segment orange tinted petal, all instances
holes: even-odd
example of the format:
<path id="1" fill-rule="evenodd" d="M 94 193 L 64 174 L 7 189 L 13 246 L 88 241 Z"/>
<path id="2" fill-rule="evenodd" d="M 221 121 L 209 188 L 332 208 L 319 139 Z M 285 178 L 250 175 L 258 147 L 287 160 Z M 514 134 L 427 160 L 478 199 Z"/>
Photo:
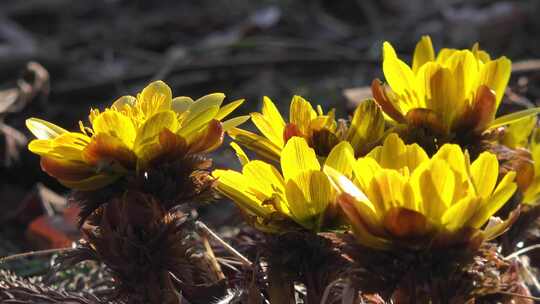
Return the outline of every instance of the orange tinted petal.
<path id="1" fill-rule="evenodd" d="M 165 128 L 159 135 L 159 142 L 162 148 L 165 153 L 174 153 L 185 150 L 187 146 L 186 140 L 171 131 Z"/>
<path id="2" fill-rule="evenodd" d="M 141 151 L 139 167 L 144 167 L 161 163 L 173 161 L 174 160 L 183 157 L 187 151 L 187 144 L 185 139 L 178 135 L 167 129 L 163 129 L 159 134 L 159 142 L 145 146 Z"/>
<path id="3" fill-rule="evenodd" d="M 384 219 L 384 223 L 386 230 L 396 237 L 402 238 L 417 237 L 426 235 L 430 230 L 430 226 L 425 216 L 418 212 L 404 208 L 393 208 L 387 212 Z"/>
<path id="4" fill-rule="evenodd" d="M 422 127 L 434 131 L 435 134 L 445 134 L 446 132 L 445 128 L 442 123 L 438 115 L 433 111 L 429 109 L 425 108 L 416 108 L 408 111 L 405 119 L 409 125 L 417 127 Z"/>
<path id="5" fill-rule="evenodd" d="M 288 140 L 293 137 L 296 136 L 302 137 L 302 134 L 300 130 L 295 123 L 289 123 L 285 126 L 283 134 L 283 136 L 284 141 L 286 144 Z"/>
<path id="6" fill-rule="evenodd" d="M 191 153 L 200 153 L 209 152 L 215 149 L 221 145 L 223 141 L 224 132 L 222 125 L 219 121 L 214 119 L 208 123 L 207 129 L 194 139 L 190 145 L 188 152 Z"/>
<path id="7" fill-rule="evenodd" d="M 81 180 L 89 177 L 95 174 L 95 170 L 91 167 L 84 163 L 75 162 L 48 157 L 42 157 L 40 163 L 42 170 L 51 176 L 58 179 L 74 181 L 75 180 Z"/>
<path id="8" fill-rule="evenodd" d="M 480 133 L 487 129 L 490 124 L 495 118 L 497 108 L 496 97 L 495 91 L 492 90 L 485 85 L 481 85 L 478 89 L 475 102 L 472 110 L 473 120 L 477 122 L 473 130 Z"/>
<path id="9" fill-rule="evenodd" d="M 403 116 L 399 111 L 393 104 L 389 99 L 384 91 L 381 81 L 378 79 L 374 79 L 371 86 L 372 94 L 374 98 L 379 105 L 386 114 L 393 119 L 398 122 L 403 123 L 405 120 Z"/>
<path id="10" fill-rule="evenodd" d="M 94 166 L 98 166 L 112 162 L 118 162 L 123 168 L 128 169 L 133 168 L 136 162 L 136 156 L 121 140 L 106 133 L 102 133 L 93 136 L 91 141 L 83 151 L 83 156 L 86 162 Z"/>

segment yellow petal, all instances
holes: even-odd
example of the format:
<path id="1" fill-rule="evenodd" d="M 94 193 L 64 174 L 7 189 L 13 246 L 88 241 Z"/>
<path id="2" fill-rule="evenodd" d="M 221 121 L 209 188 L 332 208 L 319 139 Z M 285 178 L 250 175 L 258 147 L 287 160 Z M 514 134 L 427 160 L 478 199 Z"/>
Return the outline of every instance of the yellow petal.
<path id="1" fill-rule="evenodd" d="M 437 56 L 436 60 L 438 63 L 445 64 L 448 59 L 449 58 L 455 53 L 459 50 L 454 49 L 444 48 L 440 50 Z"/>
<path id="2" fill-rule="evenodd" d="M 350 196 L 363 205 L 368 208 L 371 215 L 377 218 L 377 210 L 365 194 L 348 178 L 340 172 L 336 170 L 331 167 L 325 167 L 324 172 L 329 178 L 333 187 L 335 188 L 338 193 L 344 193 Z"/>
<path id="3" fill-rule="evenodd" d="M 383 71 L 386 81 L 390 86 L 395 93 L 399 94 L 403 94 L 407 91 L 411 91 L 414 87 L 415 76 L 409 66 L 398 58 L 395 51 L 389 42 L 384 42 L 383 47 Z"/>
<path id="4" fill-rule="evenodd" d="M 246 100 L 242 99 L 238 99 L 225 105 L 226 106 L 221 107 L 218 113 L 216 114 L 215 119 L 220 120 L 224 119 L 226 117 L 242 104 Z"/>
<path id="5" fill-rule="evenodd" d="M 499 172 L 499 166 L 497 158 L 495 155 L 489 152 L 482 152 L 479 156 L 471 165 L 471 176 L 473 180 L 477 194 L 484 199 L 488 198 L 494 190 Z"/>
<path id="6" fill-rule="evenodd" d="M 63 159 L 78 160 L 82 160 L 81 153 L 90 142 L 90 138 L 84 134 L 72 132 L 68 132 L 60 135 L 52 140 L 39 140 L 33 140 L 28 146 L 30 151 L 41 156 L 49 156 Z"/>
<path id="7" fill-rule="evenodd" d="M 474 195 L 470 195 L 463 198 L 454 204 L 448 209 L 444 213 L 442 217 L 442 223 L 448 230 L 453 231 L 459 230 L 459 229 L 464 227 L 474 214 L 478 207 L 479 201 L 480 199 L 473 196 Z"/>
<path id="8" fill-rule="evenodd" d="M 498 60 L 491 61 L 485 64 L 480 72 L 480 84 L 488 85 L 488 87 L 496 92 L 497 101 L 497 105 L 499 105 L 502 98 L 507 85 L 510 78 L 511 70 L 512 65 L 510 60 L 504 56 L 497 59 Z"/>
<path id="9" fill-rule="evenodd" d="M 397 208 L 404 207 L 412 210 L 416 209 L 414 194 L 408 183 L 407 179 L 397 172 L 398 171 L 387 169 L 382 169 L 381 171 L 376 173 L 370 184 L 370 194 L 380 199 L 385 212 L 393 208 Z"/>
<path id="10" fill-rule="evenodd" d="M 462 180 L 468 179 L 470 168 L 468 168 L 468 164 L 469 160 L 463 152 L 460 146 L 456 144 L 444 144 L 432 157 L 433 160 L 442 160 L 446 162 L 450 167 L 462 177 Z"/>
<path id="11" fill-rule="evenodd" d="M 249 120 L 250 116 L 246 115 L 244 116 L 240 116 L 232 118 L 227 120 L 222 123 L 223 129 L 225 132 L 237 127 L 238 126 Z"/>
<path id="12" fill-rule="evenodd" d="M 287 181 L 286 188 L 286 194 L 288 207 L 294 220 L 301 225 L 308 229 L 317 231 L 320 229 L 323 213 L 330 202 L 332 198 L 332 193 L 329 181 L 326 175 L 320 171 L 304 171 Z"/>
<path id="13" fill-rule="evenodd" d="M 513 149 L 520 147 L 524 147 L 528 144 L 528 139 L 537 124 L 537 116 L 532 116 L 518 121 L 508 126 L 505 130 L 501 142 L 505 145 Z"/>
<path id="14" fill-rule="evenodd" d="M 180 96 L 173 99 L 172 100 L 171 108 L 174 112 L 179 113 L 183 113 L 187 111 L 192 105 L 195 101 L 191 98 L 186 96 Z"/>
<path id="15" fill-rule="evenodd" d="M 199 117 L 200 113 L 205 111 L 208 109 L 215 107 L 220 108 L 223 101 L 226 95 L 222 93 L 213 93 L 204 96 L 198 99 L 190 106 L 189 110 L 190 112 L 187 118 L 188 121 L 193 119 L 195 117 Z M 218 114 L 216 113 L 214 116 Z"/>
<path id="16" fill-rule="evenodd" d="M 135 106 L 136 106 L 137 102 L 136 98 L 132 96 L 127 95 L 119 98 L 113 103 L 111 108 L 116 110 L 119 111 L 126 111 L 131 108 Z"/>
<path id="17" fill-rule="evenodd" d="M 509 200 L 514 193 L 517 188 L 517 186 L 514 180 L 516 175 L 514 171 L 511 171 L 504 176 L 497 186 L 491 197 L 483 201 L 482 204 L 473 217 L 470 221 L 469 225 L 474 228 L 479 228 L 485 224 L 489 219 L 493 215 Z"/>
<path id="18" fill-rule="evenodd" d="M 39 139 L 35 140 L 32 140 L 28 145 L 28 149 L 32 152 L 39 155 L 45 155 L 51 151 L 53 149 L 54 145 L 52 140 L 44 139 Z"/>
<path id="19" fill-rule="evenodd" d="M 421 196 L 420 205 L 416 207 L 434 223 L 440 223 L 445 210 L 451 206 L 455 202 L 454 199 L 456 192 L 456 187 L 460 187 L 456 183 L 456 176 L 447 163 L 441 160 L 431 160 L 433 161 L 424 163 L 411 175 L 411 184 L 416 195 Z"/>
<path id="20" fill-rule="evenodd" d="M 138 96 L 138 102 L 141 109 L 145 115 L 149 116 L 157 112 L 171 109 L 172 96 L 172 92 L 170 88 L 167 84 L 162 81 L 155 81 L 146 86 Z"/>
<path id="21" fill-rule="evenodd" d="M 463 90 L 459 88 L 459 85 L 454 76 L 451 69 L 434 62 L 433 63 L 429 63 L 424 66 L 425 70 L 420 75 L 420 82 L 425 83 L 425 93 L 426 107 L 434 111 L 443 123 L 446 130 L 451 126 L 457 111 L 461 111 L 464 106 L 464 99 L 461 97 Z"/>
<path id="22" fill-rule="evenodd" d="M 507 231 L 516 221 L 519 217 L 520 211 L 519 207 L 509 214 L 507 220 L 502 220 L 497 217 L 491 217 L 483 232 L 483 235 L 486 241 L 490 241 L 496 238 Z"/>
<path id="23" fill-rule="evenodd" d="M 262 217 L 267 217 L 272 213 L 271 209 L 261 205 L 264 203 L 249 193 L 247 186 L 251 182 L 238 172 L 230 170 L 215 170 L 211 173 L 217 180 L 216 189 L 224 195 L 231 199 L 243 210 L 251 214 Z"/>
<path id="24" fill-rule="evenodd" d="M 273 122 L 267 119 L 267 117 L 260 113 L 251 113 L 251 118 L 256 127 L 258 128 L 261 133 L 277 146 L 283 147 L 284 143 L 283 132 L 283 128 L 281 128 Z"/>
<path id="25" fill-rule="evenodd" d="M 461 101 L 469 96 L 478 86 L 479 69 L 478 62 L 472 52 L 468 50 L 460 50 L 451 55 L 447 60 L 446 65 L 451 71 L 451 73 L 454 77 L 453 81 L 457 90 L 457 95 Z"/>
<path id="26" fill-rule="evenodd" d="M 230 144 L 231 148 L 235 151 L 237 157 L 242 166 L 246 165 L 249 161 L 249 159 L 247 155 L 241 147 L 235 142 L 231 142 Z"/>
<path id="27" fill-rule="evenodd" d="M 138 151 L 140 147 L 149 143 L 158 141 L 158 136 L 165 128 L 175 133 L 178 128 L 178 121 L 176 118 L 176 114 L 171 110 L 166 110 L 168 111 L 159 112 L 153 115 L 147 120 L 143 124 L 138 131 L 134 144 L 134 150 Z"/>
<path id="28" fill-rule="evenodd" d="M 320 170 L 320 165 L 313 149 L 309 147 L 304 138 L 298 137 L 292 137 L 287 143 L 281 153 L 281 165 L 283 174 L 286 181 L 298 175 L 303 171 Z"/>
<path id="29" fill-rule="evenodd" d="M 271 142 L 267 139 L 261 136 L 251 132 L 237 128 L 233 128 L 227 132 L 236 142 L 248 149 L 256 153 L 261 157 L 272 161 L 279 162 L 281 152 L 281 148 L 277 146 Z"/>
<path id="30" fill-rule="evenodd" d="M 290 122 L 296 125 L 302 134 L 308 134 L 308 130 L 311 120 L 318 116 L 317 115 L 311 104 L 306 100 L 300 96 L 295 95 L 292 99 L 290 106 Z"/>
<path id="31" fill-rule="evenodd" d="M 369 186 L 369 184 L 374 177 L 376 173 L 382 169 L 380 165 L 372 158 L 368 157 L 364 157 L 358 159 L 353 165 L 353 170 L 356 180 L 362 189 L 366 190 Z"/>
<path id="32" fill-rule="evenodd" d="M 489 126 L 488 130 L 496 129 L 497 128 L 501 126 L 510 124 L 515 123 L 521 120 L 531 116 L 534 116 L 540 113 L 540 107 L 534 107 L 536 108 L 532 108 L 515 112 L 505 115 L 499 117 L 492 122 Z"/>
<path id="33" fill-rule="evenodd" d="M 381 110 L 374 100 L 369 99 L 360 103 L 354 112 L 347 135 L 347 139 L 359 154 L 365 154 L 383 137 L 385 122 Z"/>
<path id="34" fill-rule="evenodd" d="M 209 123 L 215 116 L 219 110 L 219 108 L 216 104 L 208 107 L 203 110 L 203 109 L 196 108 L 196 111 L 192 112 L 192 108 L 190 108 L 189 113 L 185 120 L 182 123 L 180 128 L 177 133 L 183 137 L 187 137 L 194 132 L 198 131 Z"/>
<path id="35" fill-rule="evenodd" d="M 26 120 L 26 125 L 29 130 L 33 133 L 36 138 L 45 140 L 46 139 L 52 139 L 64 133 L 67 133 L 68 131 L 56 125 L 41 119 L 35 118 L 31 118 Z"/>
<path id="36" fill-rule="evenodd" d="M 486 52 L 482 50 L 480 50 L 478 41 L 477 43 L 476 41 L 471 49 L 476 58 L 484 63 L 491 61 L 491 59 L 490 55 Z"/>
<path id="37" fill-rule="evenodd" d="M 192 132 L 197 130 L 204 125 L 214 118 L 218 113 L 223 100 L 226 96 L 222 93 L 212 93 L 204 96 L 198 99 L 189 107 L 187 115 L 182 123 L 182 127 L 180 135 L 184 136 Z"/>
<path id="38" fill-rule="evenodd" d="M 132 147 L 136 137 L 136 130 L 131 119 L 125 115 L 119 112 L 109 110 L 102 113 L 94 119 L 92 123 L 94 132 L 97 134 L 101 133 L 105 133 L 121 140 L 126 146 L 130 148 Z"/>
<path id="39" fill-rule="evenodd" d="M 270 98 L 264 95 L 263 100 L 263 104 L 262 113 L 267 119 L 268 120 L 272 122 L 277 131 L 277 133 L 283 134 L 283 130 L 285 126 L 285 122 L 282 116 L 277 108 Z"/>
<path id="40" fill-rule="evenodd" d="M 336 170 L 342 174 L 348 177 L 352 176 L 353 165 L 355 161 L 354 155 L 354 151 L 350 143 L 346 141 L 342 141 L 332 149 L 325 162 L 325 167 L 330 167 Z"/>
<path id="41" fill-rule="evenodd" d="M 283 178 L 277 169 L 273 166 L 260 160 L 255 160 L 248 163 L 243 167 L 242 174 L 250 183 L 248 187 L 254 189 L 259 192 L 265 196 L 262 200 L 270 198 L 276 191 L 283 193 L 284 186 L 284 182 Z"/>
<path id="42" fill-rule="evenodd" d="M 388 249 L 391 247 L 389 241 L 376 235 L 368 228 L 365 219 L 373 219 L 368 210 L 366 213 L 361 213 L 361 204 L 357 202 L 351 197 L 345 194 L 341 194 L 337 200 L 352 226 L 352 229 L 358 241 L 362 244 L 369 247 L 377 249 Z M 376 227 L 375 223 L 372 227 Z M 382 230 L 380 226 L 378 230 Z"/>
<path id="43" fill-rule="evenodd" d="M 527 188 L 523 194 L 522 204 L 523 203 L 529 205 L 537 205 L 539 201 L 540 195 L 540 176 L 537 176 L 533 181 Z"/>
<path id="44" fill-rule="evenodd" d="M 415 49 L 414 54 L 412 65 L 413 72 L 416 73 L 421 66 L 426 63 L 435 59 L 434 49 L 433 48 L 431 38 L 428 36 L 422 36 L 421 40 L 417 44 Z"/>
<path id="45" fill-rule="evenodd" d="M 534 165 L 535 171 L 536 172 L 540 173 L 540 128 L 535 128 L 532 133 L 531 136 L 529 148 L 532 156 L 532 160 L 534 161 Z M 540 174 L 536 174 L 536 175 L 540 176 Z"/>
<path id="46" fill-rule="evenodd" d="M 407 145 L 406 146 L 396 133 L 390 133 L 385 140 L 382 146 L 374 148 L 367 156 L 376 160 L 382 168 L 386 168 L 399 170 L 406 166 L 411 172 L 421 163 L 429 159 L 425 151 L 417 144 Z"/>

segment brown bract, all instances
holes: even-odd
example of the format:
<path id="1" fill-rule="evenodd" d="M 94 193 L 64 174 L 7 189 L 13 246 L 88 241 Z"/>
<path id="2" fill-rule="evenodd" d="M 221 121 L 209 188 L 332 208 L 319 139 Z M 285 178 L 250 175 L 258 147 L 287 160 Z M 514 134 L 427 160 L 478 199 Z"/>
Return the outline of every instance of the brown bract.
<path id="1" fill-rule="evenodd" d="M 211 188 L 215 181 L 210 175 L 209 170 L 212 164 L 211 160 L 205 158 L 199 155 L 187 155 L 186 157 L 172 162 L 165 162 L 160 165 L 141 172 L 135 172 L 127 176 L 122 180 L 97 191 L 74 191 L 71 200 L 81 206 L 80 219 L 80 224 L 100 206 L 123 196 L 126 190 L 142 192 L 154 196 L 162 209 L 167 210 L 177 206 L 189 203 L 197 203 L 199 204 L 211 201 L 214 197 L 214 193 Z M 180 141 L 173 145 L 181 145 Z M 163 157 L 167 157 L 165 153 Z"/>
<path id="2" fill-rule="evenodd" d="M 456 247 L 441 250 L 419 251 L 409 251 L 405 250 L 389 252 L 376 251 L 372 249 L 355 244 L 354 239 L 348 234 L 332 236 L 334 243 L 343 256 L 347 257 L 351 262 L 342 277 L 347 286 L 342 294 L 336 293 L 332 299 L 337 300 L 349 298 L 352 293 L 367 303 L 394 303 L 398 304 L 421 303 L 449 303 L 453 304 L 474 303 L 531 303 L 521 297 L 530 295 L 519 276 L 518 267 L 514 262 L 506 260 L 498 253 L 496 244 L 483 243 L 480 248 L 473 252 L 468 252 Z M 366 294 L 374 294 L 379 296 L 370 296 L 366 298 Z M 505 296 L 513 293 L 517 296 Z"/>
<path id="3" fill-rule="evenodd" d="M 72 263 L 88 259 L 99 260 L 108 266 L 117 282 L 118 297 L 127 299 L 129 303 L 180 303 L 183 296 L 192 303 L 207 303 L 210 299 L 223 295 L 225 288 L 221 271 L 215 268 L 215 262 L 199 244 L 192 221 L 182 212 L 167 212 L 152 195 L 129 191 L 121 198 L 116 198 L 99 208 L 83 223 L 82 230 L 85 239 L 80 249 L 63 260 Z"/>

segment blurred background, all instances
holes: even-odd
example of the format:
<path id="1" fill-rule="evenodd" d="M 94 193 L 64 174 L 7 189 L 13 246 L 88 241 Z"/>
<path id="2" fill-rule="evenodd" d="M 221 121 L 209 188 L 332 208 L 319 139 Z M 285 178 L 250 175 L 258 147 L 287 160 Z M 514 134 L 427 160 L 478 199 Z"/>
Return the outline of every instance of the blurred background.
<path id="1" fill-rule="evenodd" d="M 240 112 L 247 113 L 260 109 L 261 96 L 270 96 L 286 114 L 292 94 L 301 95 L 326 109 L 336 108 L 340 117 L 346 117 L 356 103 L 371 93 L 366 88 L 374 77 L 381 77 L 380 56 L 382 41 L 390 41 L 407 60 L 421 35 L 430 34 L 436 47 L 469 48 L 476 41 L 494 57 L 504 55 L 514 60 L 514 73 L 504 102 L 509 106 L 526 107 L 539 102 L 540 92 L 540 47 L 540 0 L 502 1 L 478 0 L 347 0 L 339 1 L 247 0 L 133 1 L 111 0 L 78 1 L 68 0 L 2 0 L 0 4 L 0 185 L 0 257 L 18 252 L 66 246 L 77 237 L 75 223 L 76 209 L 66 204 L 66 189 L 40 171 L 38 157 L 29 153 L 25 147 L 30 137 L 23 120 L 32 116 L 43 118 L 69 129 L 76 129 L 79 120 L 85 121 L 90 107 L 104 107 L 120 95 L 136 93 L 151 80 L 162 79 L 172 87 L 174 95 L 201 96 L 211 92 L 224 92 L 229 100 L 247 98 Z M 215 206 L 201 211 L 201 215 L 214 227 L 233 223 L 228 202 L 217 202 Z M 42 263 L 26 261 L 15 267 L 19 274 L 30 275 L 43 271 Z M 215 156 L 217 167 L 235 163 L 233 155 L 225 145 Z"/>

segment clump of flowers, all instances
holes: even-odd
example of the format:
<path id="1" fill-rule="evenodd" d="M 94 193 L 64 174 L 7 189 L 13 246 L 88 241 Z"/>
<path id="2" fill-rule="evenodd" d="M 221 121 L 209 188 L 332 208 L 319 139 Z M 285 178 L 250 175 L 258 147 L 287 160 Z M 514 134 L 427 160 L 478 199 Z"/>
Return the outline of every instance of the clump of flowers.
<path id="1" fill-rule="evenodd" d="M 298 95 L 292 98 L 288 122 L 269 98 L 264 98 L 261 112 L 224 120 L 243 100 L 221 106 L 225 96 L 217 92 L 194 101 L 188 97 L 173 97 L 169 86 L 159 81 L 151 83 L 135 97 L 123 96 L 103 111 L 91 110 L 88 125 L 80 124 L 80 132 L 71 132 L 49 122 L 35 118 L 28 119 L 27 126 L 38 138 L 29 144 L 29 149 L 40 156 L 43 170 L 76 193 L 75 198 L 83 207 L 81 229 L 85 238 L 77 249 L 62 260 L 67 264 L 87 259 L 100 260 L 108 266 L 117 283 L 118 296 L 129 303 L 184 303 L 206 303 L 226 294 L 225 288 L 244 280 L 239 286 L 247 289 L 247 302 L 294 303 L 299 296 L 306 303 L 385 301 L 400 303 L 420 302 L 471 303 L 484 295 L 500 291 L 501 286 L 521 287 L 514 262 L 499 253 L 509 245 L 493 242 L 519 219 L 521 209 L 535 209 L 540 191 L 540 148 L 536 117 L 539 107 L 495 117 L 510 77 L 511 63 L 506 57 L 493 59 L 476 45 L 470 50 L 443 49 L 436 55 L 429 36 L 417 43 L 411 66 L 399 59 L 393 47 L 386 41 L 383 46 L 383 71 L 387 85 L 375 79 L 372 84 L 373 98 L 360 103 L 348 123 L 335 117 L 334 109 L 326 113 Z M 221 241 L 249 272 L 239 271 L 229 264 L 238 277 L 228 281 L 207 241 L 202 246 L 184 201 L 203 201 L 215 191 L 231 199 L 252 229 L 246 229 L 254 241 L 244 245 L 254 262 Z M 226 132 L 243 168 L 239 171 L 226 168 L 210 171 L 211 161 L 203 156 L 221 146 Z M 260 134 L 237 128 L 250 117 Z M 250 159 L 243 148 L 253 151 L 258 159 Z M 533 211 L 524 220 L 539 217 Z M 334 292 L 337 285 L 343 292 Z"/>
<path id="2" fill-rule="evenodd" d="M 466 143 L 472 141 L 479 141 L 484 132 L 506 124 L 510 124 L 527 116 L 536 114 L 540 111 L 535 108 L 495 118 L 511 73 L 511 61 L 504 56 L 493 60 L 488 53 L 479 49 L 476 43 L 471 50 L 442 49 L 436 56 L 430 37 L 425 36 L 417 43 L 411 67 L 401 60 L 390 43 L 385 42 L 383 46 L 383 72 L 388 86 L 384 85 L 376 78 L 372 84 L 372 92 L 375 99 L 392 122 L 403 126 L 405 135 L 412 142 L 419 142 L 426 146 L 438 146 L 445 142 Z M 430 147 L 433 153 L 437 148 Z"/>
<path id="3" fill-rule="evenodd" d="M 372 99 L 361 103 L 355 111 L 348 128 L 346 124 L 337 122 L 335 118 L 335 113 L 333 109 L 325 115 L 320 105 L 314 109 L 310 102 L 299 96 L 294 96 L 290 102 L 289 122 L 286 122 L 273 102 L 268 97 L 264 97 L 262 112 L 251 113 L 251 119 L 262 135 L 257 134 L 238 128 L 232 129 L 228 133 L 236 142 L 255 152 L 260 156 L 268 160 L 279 161 L 281 152 L 289 140 L 294 137 L 301 137 L 305 139 L 309 146 L 313 148 L 317 156 L 327 157 L 333 147 L 345 140 L 350 142 L 357 154 L 366 153 L 382 139 L 384 132 L 384 120 L 381 112 Z"/>

